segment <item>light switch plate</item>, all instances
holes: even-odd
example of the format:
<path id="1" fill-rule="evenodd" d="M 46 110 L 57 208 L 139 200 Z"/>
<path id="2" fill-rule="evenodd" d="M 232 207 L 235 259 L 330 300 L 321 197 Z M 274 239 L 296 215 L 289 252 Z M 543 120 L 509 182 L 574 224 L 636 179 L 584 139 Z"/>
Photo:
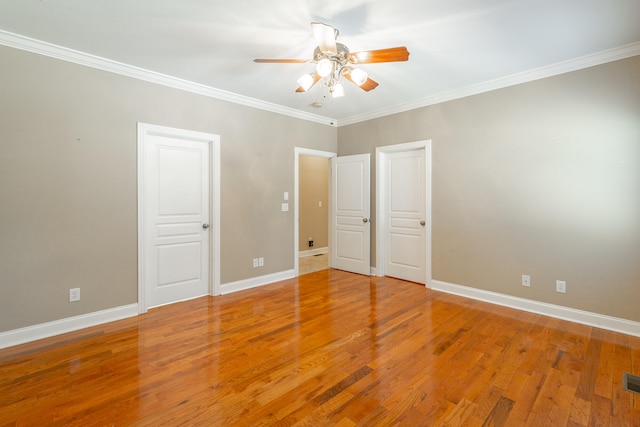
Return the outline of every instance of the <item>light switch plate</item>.
<path id="1" fill-rule="evenodd" d="M 288 192 L 284 192 L 284 196 L 283 197 L 285 198 L 282 198 L 286 201 L 289 200 L 289 194 Z"/>
<path id="2" fill-rule="evenodd" d="M 80 288 L 71 288 L 73 289 L 69 289 L 69 302 L 73 302 L 81 300 L 80 299 Z"/>
<path id="3" fill-rule="evenodd" d="M 282 211 L 285 212 L 289 211 L 289 204 L 287 203 L 282 203 Z"/>

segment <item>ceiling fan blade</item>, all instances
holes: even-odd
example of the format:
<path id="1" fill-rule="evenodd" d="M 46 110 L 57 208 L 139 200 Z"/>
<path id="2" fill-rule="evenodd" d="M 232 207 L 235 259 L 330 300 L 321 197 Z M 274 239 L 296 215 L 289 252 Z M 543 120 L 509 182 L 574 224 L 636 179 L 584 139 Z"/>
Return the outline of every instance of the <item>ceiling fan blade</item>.
<path id="1" fill-rule="evenodd" d="M 348 58 L 349 62 L 356 64 L 378 63 L 407 61 L 410 54 L 405 46 L 397 47 L 385 49 L 358 52 L 349 54 Z"/>
<path id="2" fill-rule="evenodd" d="M 296 90 L 297 93 L 307 92 L 308 91 L 313 87 L 321 80 L 321 76 L 316 73 L 314 73 L 312 74 L 313 80 L 312 82 L 306 91 L 302 86 L 299 86 Z"/>
<path id="3" fill-rule="evenodd" d="M 376 88 L 379 84 L 370 78 L 366 78 L 368 79 L 361 85 L 357 85 L 352 78 L 350 73 L 346 73 L 342 75 L 344 78 L 362 89 L 367 92 L 372 90 Z"/>
<path id="4" fill-rule="evenodd" d="M 305 63 L 309 62 L 309 60 L 303 59 L 254 59 L 253 61 L 257 63 Z"/>
<path id="5" fill-rule="evenodd" d="M 336 39 L 337 35 L 337 30 L 333 27 L 329 25 L 322 23 L 313 22 L 311 25 L 314 36 L 318 44 L 320 51 L 328 55 L 337 55 Z"/>
<path id="6" fill-rule="evenodd" d="M 370 91 L 376 88 L 379 84 L 375 81 L 370 78 L 367 78 L 367 80 L 364 84 L 360 86 L 364 91 Z"/>

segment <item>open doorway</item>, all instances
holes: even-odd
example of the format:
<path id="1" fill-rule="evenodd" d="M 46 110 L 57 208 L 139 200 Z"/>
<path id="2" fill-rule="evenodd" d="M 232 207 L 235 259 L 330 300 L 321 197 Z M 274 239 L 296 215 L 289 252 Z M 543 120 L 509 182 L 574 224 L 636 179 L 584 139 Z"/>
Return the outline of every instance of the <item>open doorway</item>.
<path id="1" fill-rule="evenodd" d="M 295 147 L 295 201 L 294 266 L 295 276 L 327 268 L 329 251 L 329 209 L 330 191 L 329 172 L 330 158 L 335 157 L 336 153 Z"/>

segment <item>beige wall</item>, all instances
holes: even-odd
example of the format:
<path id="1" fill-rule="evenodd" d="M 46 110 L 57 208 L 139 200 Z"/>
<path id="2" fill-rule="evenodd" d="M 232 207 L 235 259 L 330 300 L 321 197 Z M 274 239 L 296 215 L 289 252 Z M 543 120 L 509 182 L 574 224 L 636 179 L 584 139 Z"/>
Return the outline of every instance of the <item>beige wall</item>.
<path id="1" fill-rule="evenodd" d="M 339 155 L 374 152 L 376 146 L 431 139 L 433 144 L 432 247 L 433 279 L 560 305 L 640 322 L 637 304 L 640 299 L 640 56 L 479 95 L 339 128 L 338 135 Z M 567 280 L 567 294 L 555 293 L 555 279 Z M 531 274 L 531 289 L 520 286 L 521 274 Z"/>
<path id="2" fill-rule="evenodd" d="M 283 191 L 293 194 L 294 146 L 350 154 L 375 151 L 376 146 L 427 139 L 433 140 L 433 279 L 639 321 L 640 315 L 635 306 L 640 294 L 640 56 L 629 59 L 345 127 L 338 129 L 221 101 L 5 47 L 0 47 L 0 288 L 0 332 L 137 302 L 136 122 L 141 122 L 221 134 L 222 284 L 293 268 L 293 214 L 280 212 Z M 67 302 L 69 287 L 81 287 L 82 301 L 71 304 Z M 558 294 L 553 291 L 555 279 L 567 280 L 568 294 Z M 532 276 L 532 288 L 519 286 L 523 272 Z M 251 258 L 265 257 L 265 268 L 251 268 Z"/>
<path id="3" fill-rule="evenodd" d="M 137 302 L 137 225 L 136 124 L 141 122 L 219 134 L 221 139 L 221 282 L 225 283 L 292 269 L 294 256 L 293 211 L 281 213 L 283 191 L 293 194 L 295 147 L 337 151 L 335 128 L 205 97 L 5 47 L 0 47 L 0 240 L 0 332 Z M 68 303 L 68 288 L 81 287 L 82 300 L 75 303 Z M 252 269 L 251 259 L 265 257 L 265 267 Z"/>
<path id="4" fill-rule="evenodd" d="M 328 247 L 328 208 L 329 202 L 328 198 L 329 190 L 329 159 L 320 157 L 301 155 L 299 159 L 299 213 L 300 217 L 299 226 L 299 251 Z M 308 237 L 313 237 L 314 247 L 309 249 L 308 242 Z M 321 208 L 318 202 L 322 202 Z"/>

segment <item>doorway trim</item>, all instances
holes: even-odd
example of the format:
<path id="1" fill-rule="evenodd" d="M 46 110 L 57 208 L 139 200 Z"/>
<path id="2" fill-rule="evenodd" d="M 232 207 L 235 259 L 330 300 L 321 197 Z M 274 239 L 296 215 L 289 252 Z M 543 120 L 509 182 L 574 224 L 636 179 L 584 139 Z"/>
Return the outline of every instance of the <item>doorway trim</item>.
<path id="1" fill-rule="evenodd" d="M 294 277 L 299 276 L 299 197 L 299 156 L 302 155 L 318 157 L 329 159 L 337 157 L 337 153 L 312 149 L 298 147 L 294 147 L 294 154 L 295 158 L 294 163 Z M 326 182 L 330 192 L 330 182 Z M 329 222 L 332 220 L 329 217 Z"/>
<path id="2" fill-rule="evenodd" d="M 425 261 L 425 287 L 431 287 L 432 274 L 431 267 L 431 252 L 432 224 L 431 205 L 432 183 L 432 144 L 431 140 L 422 140 L 413 142 L 377 147 L 376 148 L 376 223 L 376 275 L 381 277 L 385 275 L 385 244 L 386 216 L 383 202 L 387 199 L 386 188 L 386 156 L 391 153 L 419 150 L 425 150 L 425 189 L 426 193 L 425 202 L 425 220 L 427 224 L 425 232 L 425 253 L 427 258 Z"/>
<path id="3" fill-rule="evenodd" d="M 220 295 L 220 136 L 213 134 L 168 127 L 138 122 L 137 129 L 137 151 L 138 229 L 138 308 L 140 314 L 147 312 L 144 284 L 144 242 L 146 237 L 144 233 L 145 208 L 144 203 L 145 197 L 144 188 L 146 139 L 147 135 L 177 137 L 190 140 L 204 142 L 209 144 L 210 183 L 210 222 L 211 226 L 209 236 L 210 255 L 209 260 L 209 295 Z"/>

